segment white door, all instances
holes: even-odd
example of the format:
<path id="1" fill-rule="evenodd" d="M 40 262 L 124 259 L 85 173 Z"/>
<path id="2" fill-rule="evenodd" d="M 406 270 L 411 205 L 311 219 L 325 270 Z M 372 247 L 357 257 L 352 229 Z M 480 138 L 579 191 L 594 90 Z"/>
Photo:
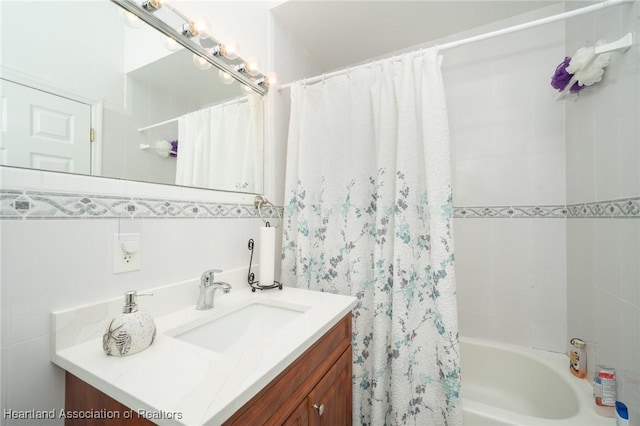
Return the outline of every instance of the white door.
<path id="1" fill-rule="evenodd" d="M 87 174 L 91 174 L 91 148 L 90 143 L 91 109 L 89 105 L 8 81 L 0 78 L 0 164 L 4 165 L 65 172 Z"/>

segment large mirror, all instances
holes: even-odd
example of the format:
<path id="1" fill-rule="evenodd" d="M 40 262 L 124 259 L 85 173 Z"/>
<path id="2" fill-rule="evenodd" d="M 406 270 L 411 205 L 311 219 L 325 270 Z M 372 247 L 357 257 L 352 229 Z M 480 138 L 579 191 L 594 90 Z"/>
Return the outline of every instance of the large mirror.
<path id="1" fill-rule="evenodd" d="M 142 21 L 134 20 L 118 6 L 108 0 L 80 1 L 2 1 L 0 75 L 0 160 L 2 165 L 240 192 L 263 193 L 263 96 L 223 74 Z"/>

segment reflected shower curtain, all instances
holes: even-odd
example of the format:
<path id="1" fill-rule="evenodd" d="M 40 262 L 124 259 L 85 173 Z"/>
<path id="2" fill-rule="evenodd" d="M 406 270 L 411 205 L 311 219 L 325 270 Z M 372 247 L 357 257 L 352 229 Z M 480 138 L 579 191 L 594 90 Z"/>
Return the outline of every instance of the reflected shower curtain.
<path id="1" fill-rule="evenodd" d="M 185 115 L 179 118 L 179 148 L 176 167 L 176 184 L 235 191 L 256 192 L 255 183 L 262 181 L 263 167 L 262 144 L 263 114 L 261 95 L 250 95 L 245 99 L 204 108 Z"/>
<path id="2" fill-rule="evenodd" d="M 310 86 L 298 82 L 292 88 L 283 234 L 282 282 L 309 289 L 356 296 L 359 301 L 354 311 L 353 338 L 353 425 L 461 425 L 462 421 L 452 230 L 452 195 L 447 116 L 437 50 L 430 49 L 417 54 L 407 54 L 393 60 L 384 60 Z"/>

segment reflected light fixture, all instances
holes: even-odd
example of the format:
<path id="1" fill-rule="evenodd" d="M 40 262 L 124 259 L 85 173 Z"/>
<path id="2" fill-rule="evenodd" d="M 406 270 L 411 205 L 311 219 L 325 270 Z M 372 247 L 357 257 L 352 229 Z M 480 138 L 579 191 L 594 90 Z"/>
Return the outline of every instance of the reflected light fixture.
<path id="1" fill-rule="evenodd" d="M 255 93 L 253 89 L 250 87 L 246 85 L 241 85 L 240 90 L 241 88 L 241 92 L 242 92 L 249 95 Z"/>
<path id="2" fill-rule="evenodd" d="M 135 15 L 133 13 L 123 10 L 121 10 L 121 17 L 126 25 L 131 28 L 134 29 L 139 29 L 143 27 L 144 23 L 144 22 Z"/>
<path id="3" fill-rule="evenodd" d="M 199 55 L 193 53 L 192 58 L 193 62 L 196 67 L 201 70 L 207 70 L 211 67 L 211 63 L 210 63 L 204 58 Z"/>
<path id="4" fill-rule="evenodd" d="M 174 51 L 178 50 L 182 47 L 176 40 L 171 37 L 167 36 L 166 36 L 162 39 L 162 43 L 165 48 L 170 51 Z"/>
<path id="5" fill-rule="evenodd" d="M 235 80 L 230 74 L 222 70 L 218 70 L 218 75 L 220 79 L 224 84 L 228 85 L 232 84 Z"/>

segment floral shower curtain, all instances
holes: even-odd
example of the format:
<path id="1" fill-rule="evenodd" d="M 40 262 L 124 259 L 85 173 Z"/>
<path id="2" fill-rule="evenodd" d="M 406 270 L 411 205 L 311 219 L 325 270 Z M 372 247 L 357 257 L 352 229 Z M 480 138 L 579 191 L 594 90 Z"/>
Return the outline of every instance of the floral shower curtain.
<path id="1" fill-rule="evenodd" d="M 354 425 L 461 425 L 462 421 L 452 230 L 452 197 L 447 115 L 437 50 L 428 50 L 374 63 L 309 86 L 300 81 L 292 87 L 286 184 L 282 276 L 283 282 L 310 289 L 356 296 L 359 301 L 354 311 L 353 337 Z"/>

